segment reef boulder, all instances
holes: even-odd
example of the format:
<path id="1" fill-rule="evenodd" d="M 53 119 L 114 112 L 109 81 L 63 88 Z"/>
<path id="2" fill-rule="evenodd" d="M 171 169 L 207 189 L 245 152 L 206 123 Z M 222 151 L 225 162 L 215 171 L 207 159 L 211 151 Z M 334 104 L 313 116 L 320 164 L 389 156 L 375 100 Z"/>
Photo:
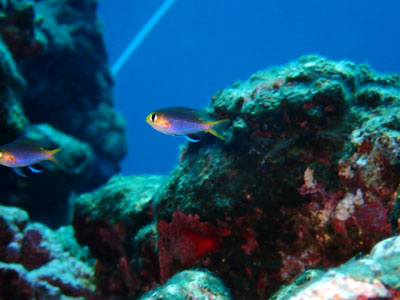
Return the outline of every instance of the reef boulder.
<path id="1" fill-rule="evenodd" d="M 163 285 L 141 297 L 140 300 L 155 300 L 159 299 L 168 300 L 195 300 L 199 299 L 210 300 L 230 300 L 231 298 L 226 288 L 219 279 L 208 272 L 196 270 L 188 270 L 176 274 Z"/>
<path id="2" fill-rule="evenodd" d="M 94 271 L 92 266 L 77 257 L 76 253 L 85 253 L 84 249 L 70 251 L 64 246 L 67 242 L 60 242 L 60 236 L 65 237 L 69 245 L 75 245 L 75 249 L 80 249 L 71 234 L 59 234 L 38 223 L 30 223 L 26 212 L 17 208 L 0 206 L 0 298 L 24 300 L 34 299 L 95 299 Z M 86 253 L 87 262 L 89 256 Z M 81 258 L 85 257 L 81 254 Z"/>
<path id="3" fill-rule="evenodd" d="M 226 142 L 206 133 L 198 143 L 189 143 L 182 147 L 179 164 L 163 183 L 158 183 L 143 203 L 140 191 L 129 197 L 128 179 L 117 177 L 108 186 L 114 190 L 106 194 L 107 186 L 78 199 L 74 219 L 74 227 L 81 243 L 87 244 L 96 257 L 111 268 L 96 269 L 97 274 L 115 274 L 104 278 L 124 278 L 125 281 L 110 281 L 99 288 L 108 287 L 106 296 L 122 297 L 146 291 L 157 284 L 163 284 L 176 273 L 193 268 L 208 269 L 226 284 L 234 299 L 267 299 L 281 286 L 289 283 L 306 268 L 334 268 L 360 253 L 367 253 L 379 241 L 398 231 L 399 209 L 398 189 L 400 182 L 400 122 L 398 111 L 400 103 L 400 81 L 398 75 L 379 75 L 366 66 L 344 61 L 335 62 L 318 56 L 307 56 L 281 67 L 276 67 L 253 74 L 248 81 L 235 83 L 233 87 L 220 91 L 213 97 L 207 110 L 214 119 L 230 119 L 231 123 L 225 129 Z M 131 207 L 138 207 L 141 214 L 133 213 Z M 103 249 L 112 249 L 102 254 Z"/>
<path id="4" fill-rule="evenodd" d="M 394 237 L 385 240 L 377 244 L 368 256 L 359 256 L 340 266 L 327 271 L 317 270 L 308 270 L 295 279 L 293 283 L 280 289 L 270 300 L 279 300 L 283 299 L 290 300 L 323 300 L 334 299 L 338 300 L 363 299 L 398 299 L 400 294 L 400 277 L 398 271 L 400 264 L 400 237 Z"/>
<path id="5" fill-rule="evenodd" d="M 126 297 L 135 297 L 155 287 L 160 281 L 160 271 L 158 265 L 158 257 L 156 249 L 157 237 L 156 227 L 154 223 L 153 204 L 154 195 L 166 179 L 162 176 L 132 176 L 126 177 L 118 175 L 110 179 L 108 183 L 94 192 L 81 195 L 75 201 L 75 209 L 73 223 L 78 241 L 83 245 L 87 245 L 93 255 L 97 259 L 96 274 L 99 292 L 107 298 L 122 299 Z"/>
<path id="6" fill-rule="evenodd" d="M 156 203 L 157 226 L 159 233 L 158 246 L 160 257 L 161 279 L 165 280 L 175 273 L 188 267 L 205 266 L 220 276 L 237 299 L 244 299 L 244 294 L 256 300 L 267 297 L 282 284 L 288 283 L 303 270 L 313 266 L 334 267 L 361 252 L 368 252 L 376 242 L 391 235 L 391 216 L 396 199 L 400 179 L 400 121 L 397 110 L 400 104 L 400 83 L 398 75 L 379 75 L 364 65 L 359 66 L 347 61 L 336 62 L 317 56 L 308 56 L 287 65 L 256 73 L 248 81 L 235 83 L 233 87 L 219 92 L 213 97 L 208 110 L 217 119 L 229 118 L 232 124 L 226 129 L 227 143 L 222 142 L 207 134 L 200 143 L 188 143 L 181 152 L 181 161 L 159 193 Z"/>
<path id="7" fill-rule="evenodd" d="M 16 138 L 33 130 L 37 132 L 41 128 L 42 134 L 48 137 L 44 144 L 64 148 L 59 156 L 62 167 L 56 168 L 46 164 L 46 172 L 32 175 L 29 179 L 20 179 L 8 169 L 0 167 L 1 182 L 13 188 L 3 190 L 2 204 L 18 206 L 28 210 L 32 218 L 54 227 L 68 223 L 70 219 L 70 200 L 73 195 L 96 187 L 105 182 L 119 170 L 119 163 L 126 153 L 127 145 L 124 118 L 113 109 L 112 89 L 113 83 L 109 70 L 107 58 L 102 37 L 102 26 L 96 13 L 97 1 L 90 0 L 74 1 L 24 1 L 0 1 L 0 54 L 1 76 L 0 95 L 1 99 L 0 110 L 1 145 L 11 142 Z M 34 206 L 27 195 L 33 192 L 35 200 Z M 46 212 L 40 211 L 46 206 Z M 71 144 L 65 143 L 69 139 Z"/>

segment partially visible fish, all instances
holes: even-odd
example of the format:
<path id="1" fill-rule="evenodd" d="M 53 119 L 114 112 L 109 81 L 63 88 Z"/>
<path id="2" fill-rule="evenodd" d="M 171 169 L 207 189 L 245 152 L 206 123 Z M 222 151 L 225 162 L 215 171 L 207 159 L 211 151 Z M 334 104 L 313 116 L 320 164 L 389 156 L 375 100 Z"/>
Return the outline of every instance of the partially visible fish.
<path id="1" fill-rule="evenodd" d="M 21 137 L 12 142 L 7 144 L 0 147 L 0 164 L 4 166 L 11 167 L 18 175 L 26 177 L 19 168 L 23 167 L 27 167 L 33 172 L 37 173 L 42 171 L 31 166 L 41 161 L 48 160 L 58 164 L 54 156 L 58 152 L 62 149 L 60 148 L 52 150 L 46 150 L 40 147 L 35 144 L 29 139 L 25 137 Z"/>
<path id="2" fill-rule="evenodd" d="M 205 131 L 210 133 L 220 139 L 225 140 L 222 134 L 217 129 L 218 125 L 231 121 L 227 119 L 212 121 L 206 120 L 208 116 L 206 114 L 204 110 L 199 110 L 183 107 L 171 107 L 169 108 L 159 109 L 149 114 L 146 119 L 146 122 L 155 129 L 165 134 L 179 136 L 185 136 L 189 141 L 198 142 L 198 138 L 194 136 L 197 133 Z"/>

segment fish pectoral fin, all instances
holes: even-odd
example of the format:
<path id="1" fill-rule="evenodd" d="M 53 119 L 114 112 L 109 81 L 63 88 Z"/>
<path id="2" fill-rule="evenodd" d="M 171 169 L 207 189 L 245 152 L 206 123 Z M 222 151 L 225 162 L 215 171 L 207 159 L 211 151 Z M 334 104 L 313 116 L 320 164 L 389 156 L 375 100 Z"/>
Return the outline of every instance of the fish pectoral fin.
<path id="1" fill-rule="evenodd" d="M 28 169 L 34 173 L 40 173 L 44 171 L 42 170 L 40 170 L 35 168 L 31 166 L 28 166 Z"/>
<path id="2" fill-rule="evenodd" d="M 11 169 L 18 175 L 22 177 L 29 177 L 23 173 L 21 169 L 22 168 L 16 167 Z"/>
<path id="3" fill-rule="evenodd" d="M 184 137 L 191 142 L 198 142 L 201 140 L 196 136 L 197 137 L 193 136 L 185 135 Z"/>

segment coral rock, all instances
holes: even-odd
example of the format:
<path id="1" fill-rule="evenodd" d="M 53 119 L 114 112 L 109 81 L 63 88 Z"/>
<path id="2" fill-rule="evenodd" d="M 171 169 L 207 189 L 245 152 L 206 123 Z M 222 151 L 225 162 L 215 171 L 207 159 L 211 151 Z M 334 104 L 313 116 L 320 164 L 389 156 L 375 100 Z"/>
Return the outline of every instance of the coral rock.
<path id="1" fill-rule="evenodd" d="M 112 88 L 113 82 L 110 74 L 102 36 L 102 27 L 96 14 L 97 2 L 92 0 L 72 1 L 28 1 L 11 0 L 0 2 L 0 80 L 0 96 L 2 100 L 0 107 L 0 145 L 8 143 L 32 129 L 52 142 L 50 146 L 65 145 L 62 156 L 69 159 L 57 170 L 48 164 L 50 171 L 34 175 L 35 179 L 25 180 L 16 177 L 9 169 L 0 167 L 1 187 L 3 191 L 2 204 L 22 207 L 28 211 L 33 219 L 54 227 L 66 224 L 70 221 L 71 209 L 68 205 L 70 198 L 78 192 L 87 191 L 105 182 L 119 170 L 119 163 L 126 153 L 127 147 L 124 118 L 113 109 Z M 34 205 L 26 196 L 33 191 L 36 201 Z M 29 124 L 43 124 L 40 126 L 29 126 Z M 49 138 L 51 134 L 57 135 Z M 41 214 L 43 208 L 47 209 Z"/>
<path id="2" fill-rule="evenodd" d="M 26 212 L 16 208 L 0 206 L 0 299 L 14 299 L 27 300 L 35 298 L 50 299 L 93 299 L 97 297 L 94 291 L 93 276 L 94 276 L 92 267 L 71 255 L 71 253 L 66 251 L 50 229 L 38 223 L 30 223 Z"/>
<path id="3" fill-rule="evenodd" d="M 165 182 L 149 177 L 124 178 L 116 177 L 100 190 L 78 197 L 74 219 L 74 227 L 80 242 L 88 246 L 99 261 L 96 271 L 104 295 L 117 298 L 132 297 L 163 283 L 175 274 L 190 268 L 207 268 L 224 282 L 235 299 L 267 299 L 281 286 L 290 282 L 305 269 L 337 267 L 360 253 L 367 253 L 379 241 L 399 231 L 400 199 L 397 192 L 400 182 L 400 125 L 398 116 L 400 104 L 400 81 L 398 75 L 378 75 L 366 66 L 344 61 L 336 62 L 317 56 L 307 56 L 287 65 L 256 73 L 247 80 L 217 93 L 207 109 L 214 119 L 231 119 L 231 124 L 225 128 L 226 142 L 205 133 L 199 143 L 189 143 L 183 147 L 178 165 Z M 364 283 L 349 279 L 348 283 L 364 288 Z M 375 296 L 387 295 L 377 286 Z"/>
<path id="4" fill-rule="evenodd" d="M 198 299 L 211 300 L 229 300 L 231 298 L 227 290 L 219 279 L 207 272 L 201 271 L 188 270 L 177 274 L 174 276 L 163 285 L 141 297 L 140 300 L 154 300 L 158 299 L 169 300 L 194 300 Z"/>
<path id="5" fill-rule="evenodd" d="M 160 280 L 160 274 L 156 250 L 156 229 L 153 223 L 153 214 L 152 201 L 155 193 L 165 179 L 161 176 L 132 176 L 128 177 L 114 176 L 108 183 L 93 193 L 83 194 L 75 200 L 75 211 L 73 223 L 77 238 L 80 243 L 88 246 L 94 256 L 98 260 L 96 266 L 96 276 L 98 280 L 98 289 L 107 297 L 123 297 L 127 294 L 131 297 L 155 287 Z"/>
<path id="6" fill-rule="evenodd" d="M 306 299 L 321 300 L 338 299 L 336 300 L 365 299 L 386 299 L 384 298 L 398 299 L 400 288 L 400 280 L 398 270 L 400 266 L 400 237 L 394 237 L 381 242 L 374 247 L 370 254 L 360 258 L 356 258 L 348 262 L 337 268 L 332 269 L 326 272 L 318 271 L 312 277 L 308 275 L 314 271 L 310 270 L 296 278 L 294 283 L 288 286 L 284 287 L 273 296 L 270 300 L 279 300 L 283 299 L 292 300 L 301 300 Z"/>
<path id="7" fill-rule="evenodd" d="M 224 228 L 232 234 L 221 239 L 218 247 L 207 253 L 207 268 L 216 273 L 232 290 L 233 296 L 238 299 L 265 299 L 281 285 L 289 282 L 304 269 L 314 266 L 330 267 L 339 265 L 358 253 L 369 251 L 375 243 L 389 236 L 396 219 L 392 214 L 400 182 L 399 153 L 400 130 L 398 115 L 400 88 L 399 76 L 393 75 L 379 75 L 364 65 L 359 66 L 347 61 L 334 62 L 318 56 L 307 56 L 287 65 L 256 73 L 248 80 L 221 91 L 212 98 L 208 111 L 216 119 L 231 119 L 231 125 L 226 128 L 226 144 L 206 134 L 200 143 L 189 143 L 182 151 L 180 162 L 158 194 L 155 210 L 160 224 L 174 222 L 176 210 L 187 216 L 197 216 L 193 223 L 199 222 L 213 228 Z M 160 261 L 162 270 L 172 270 L 169 274 L 191 267 L 203 267 L 203 259 L 193 260 L 190 266 L 176 258 L 171 265 L 168 256 Z M 184 235 L 184 228 L 174 236 Z M 166 236 L 161 229 L 160 240 Z M 160 249 L 161 258 L 165 251 Z"/>

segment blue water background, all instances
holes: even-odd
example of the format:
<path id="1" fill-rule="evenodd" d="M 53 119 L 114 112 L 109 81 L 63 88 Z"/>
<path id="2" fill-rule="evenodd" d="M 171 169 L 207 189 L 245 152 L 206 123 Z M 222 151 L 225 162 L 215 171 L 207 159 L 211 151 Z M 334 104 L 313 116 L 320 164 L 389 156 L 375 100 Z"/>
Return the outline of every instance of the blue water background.
<path id="1" fill-rule="evenodd" d="M 335 60 L 345 59 L 360 63 L 368 63 L 379 72 L 400 72 L 400 1 L 341 0 L 331 1 L 313 0 L 309 1 L 227 0 L 178 0 L 157 26 L 147 37 L 115 79 L 115 107 L 126 117 L 129 140 L 129 153 L 123 164 L 123 174 L 164 173 L 171 171 L 178 161 L 179 145 L 186 143 L 185 139 L 164 135 L 152 129 L 145 121 L 147 114 L 157 108 L 179 105 L 198 108 L 206 106 L 213 94 L 239 80 L 246 80 L 253 72 L 276 65 L 284 64 L 306 54 L 319 54 Z M 163 1 L 159 0 L 100 0 L 99 14 L 103 21 L 106 44 L 110 62 L 114 62 L 135 35 Z"/>

